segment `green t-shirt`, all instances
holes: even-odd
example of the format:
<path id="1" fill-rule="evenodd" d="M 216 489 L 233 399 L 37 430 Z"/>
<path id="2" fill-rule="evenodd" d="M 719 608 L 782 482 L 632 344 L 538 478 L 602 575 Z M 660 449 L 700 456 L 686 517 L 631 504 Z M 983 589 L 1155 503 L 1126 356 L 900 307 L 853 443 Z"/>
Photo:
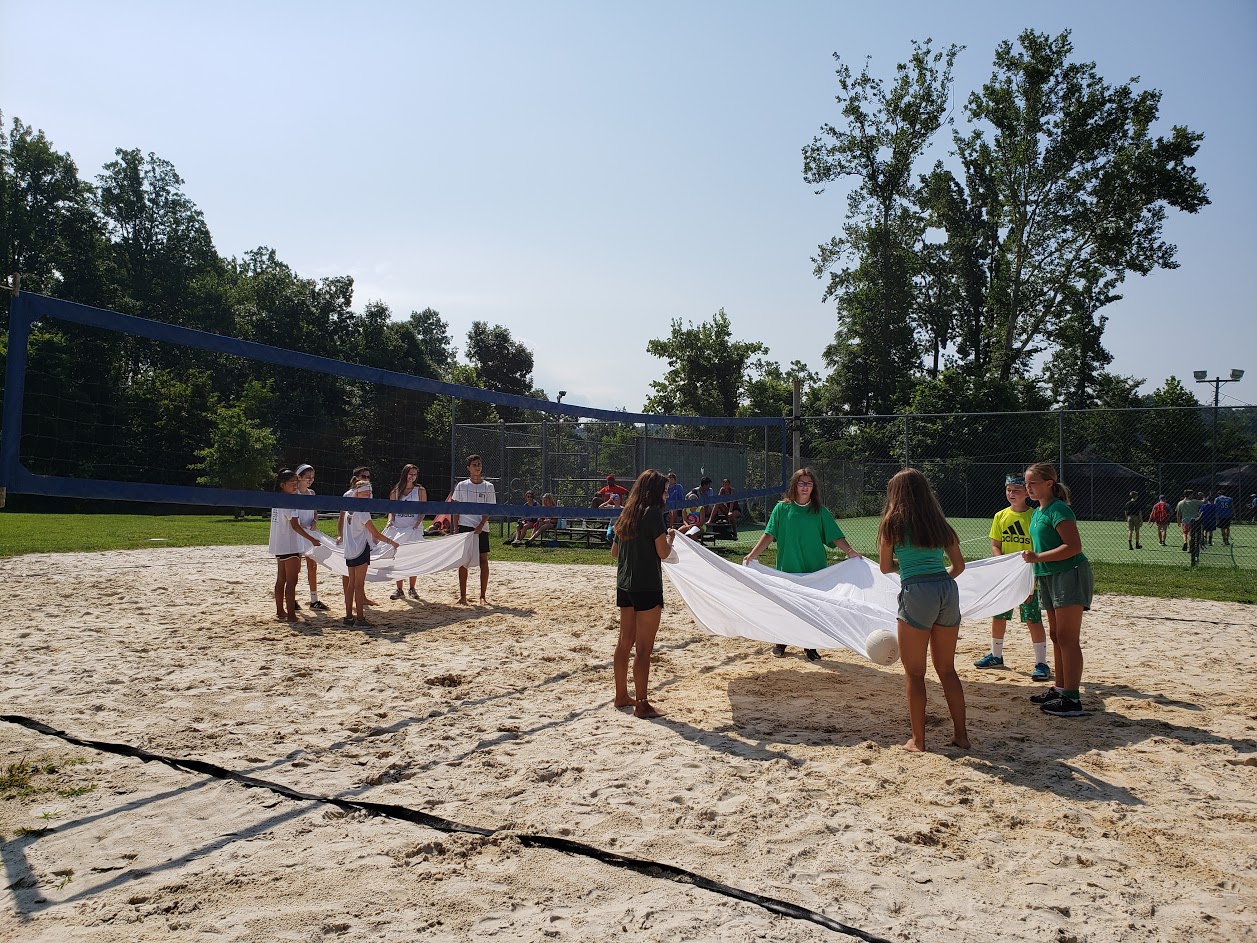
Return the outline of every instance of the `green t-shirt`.
<path id="1" fill-rule="evenodd" d="M 894 546 L 893 551 L 898 563 L 901 581 L 912 577 L 947 572 L 948 561 L 944 548 L 919 548 L 906 543 Z"/>
<path id="2" fill-rule="evenodd" d="M 810 506 L 783 501 L 774 507 L 765 529 L 777 542 L 777 570 L 790 573 L 809 573 L 823 569 L 829 564 L 825 548 L 834 546 L 844 535 L 829 510 L 822 505 L 817 513 Z"/>
<path id="3" fill-rule="evenodd" d="M 1064 542 L 1057 531 L 1057 526 L 1061 521 L 1077 519 L 1071 507 L 1062 500 L 1058 499 L 1034 511 L 1030 530 L 1034 553 L 1044 553 L 1061 546 Z M 1068 571 L 1088 561 L 1086 556 L 1081 552 L 1071 557 L 1042 563 L 1033 563 L 1035 577 Z"/>
<path id="4" fill-rule="evenodd" d="M 638 533 L 633 539 L 619 543 L 617 562 L 617 589 L 629 592 L 663 592 L 663 581 L 661 563 L 655 543 L 656 539 L 667 532 L 662 509 L 658 508 L 648 508 L 643 518 Z"/>
<path id="5" fill-rule="evenodd" d="M 1020 514 L 1009 507 L 1001 510 L 994 515 L 989 534 L 990 540 L 1001 540 L 1001 553 L 1006 554 L 1032 549 L 1030 531 L 1034 509 L 1030 508 Z"/>

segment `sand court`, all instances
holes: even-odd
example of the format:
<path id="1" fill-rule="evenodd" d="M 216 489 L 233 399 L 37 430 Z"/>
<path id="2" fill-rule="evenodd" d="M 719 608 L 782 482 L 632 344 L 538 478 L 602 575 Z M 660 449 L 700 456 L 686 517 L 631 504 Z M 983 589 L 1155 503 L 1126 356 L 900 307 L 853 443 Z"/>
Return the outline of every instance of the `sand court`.
<path id="1" fill-rule="evenodd" d="M 209 762 L 309 793 L 391 803 L 494 831 L 493 836 L 453 835 L 74 746 L 0 723 L 0 766 L 47 756 L 60 764 L 41 792 L 0 802 L 6 892 L 0 939 L 63 940 L 833 940 L 850 937 L 709 891 L 520 843 L 515 834 L 544 834 L 665 863 L 808 908 L 879 937 L 897 940 L 1235 940 L 1253 938 L 1257 897 L 1257 657 L 1252 647 L 1253 606 L 1101 596 L 1084 626 L 1085 698 L 1094 715 L 1070 720 L 1046 717 L 1026 701 L 1032 657 L 1022 626 L 1010 626 L 1004 672 L 969 668 L 987 646 L 989 621 L 965 622 L 957 660 L 968 703 L 972 751 L 943 748 L 951 723 L 930 671 L 927 755 L 909 756 L 902 673 L 835 650 L 819 664 L 768 657 L 766 644 L 709 636 L 693 623 L 670 584 L 652 672 L 652 701 L 669 716 L 645 722 L 610 707 L 615 618 L 613 569 L 494 562 L 489 607 L 459 607 L 454 573 L 419 579 L 420 600 L 391 601 L 377 588 L 376 629 L 341 627 L 339 579 L 320 579 L 331 613 L 306 612 L 297 627 L 273 622 L 273 563 L 260 548 L 197 548 L 31 556 L 1 560 L 2 712 L 25 715 L 81 736 Z"/>

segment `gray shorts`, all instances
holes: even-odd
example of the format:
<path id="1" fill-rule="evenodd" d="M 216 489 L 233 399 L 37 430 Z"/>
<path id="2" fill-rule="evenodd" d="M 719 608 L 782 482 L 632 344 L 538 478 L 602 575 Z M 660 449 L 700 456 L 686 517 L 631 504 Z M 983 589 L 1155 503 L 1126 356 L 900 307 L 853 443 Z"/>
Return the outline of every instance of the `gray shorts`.
<path id="1" fill-rule="evenodd" d="M 957 586 L 954 579 L 945 573 L 940 573 L 910 578 L 903 583 L 899 597 L 898 618 L 918 629 L 928 631 L 935 625 L 950 627 L 959 625 L 962 621 Z"/>
<path id="2" fill-rule="evenodd" d="M 1091 609 L 1094 587 L 1094 580 L 1091 564 L 1087 560 L 1076 567 L 1059 573 L 1044 575 L 1037 578 L 1040 603 L 1043 610 L 1048 611 L 1071 606 L 1081 605 L 1085 611 Z"/>

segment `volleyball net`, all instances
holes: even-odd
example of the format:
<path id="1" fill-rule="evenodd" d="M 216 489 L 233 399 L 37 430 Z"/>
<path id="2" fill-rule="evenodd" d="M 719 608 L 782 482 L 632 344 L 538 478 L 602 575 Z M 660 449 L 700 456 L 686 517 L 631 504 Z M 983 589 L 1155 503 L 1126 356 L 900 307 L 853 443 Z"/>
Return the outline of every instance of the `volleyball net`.
<path id="1" fill-rule="evenodd" d="M 366 363 L 353 363 L 23 292 L 13 298 L 10 310 L 0 447 L 0 492 L 58 498 L 257 510 L 286 507 L 327 511 L 368 510 L 373 513 L 480 514 L 484 505 L 445 501 L 456 481 L 466 477 L 465 456 L 478 452 L 499 499 L 492 516 L 505 518 L 535 515 L 523 502 L 525 491 L 550 492 L 558 502 L 553 517 L 612 518 L 619 510 L 590 507 L 609 474 L 628 487 L 643 469 L 675 470 L 686 489 L 711 476 L 716 492 L 725 477 L 737 490 L 719 501 L 753 501 L 779 495 L 790 470 L 785 419 L 778 417 L 705 417 L 638 414 L 541 400 L 416 376 L 369 365 L 372 351 L 357 352 Z M 315 467 L 315 497 L 266 490 L 278 468 Z M 406 463 L 417 465 L 427 502 L 388 501 L 389 491 Z M 371 467 L 376 496 L 369 500 L 342 497 L 354 468 Z M 499 417 L 496 422 L 467 422 L 487 412 Z M 714 495 L 684 505 L 717 503 Z"/>

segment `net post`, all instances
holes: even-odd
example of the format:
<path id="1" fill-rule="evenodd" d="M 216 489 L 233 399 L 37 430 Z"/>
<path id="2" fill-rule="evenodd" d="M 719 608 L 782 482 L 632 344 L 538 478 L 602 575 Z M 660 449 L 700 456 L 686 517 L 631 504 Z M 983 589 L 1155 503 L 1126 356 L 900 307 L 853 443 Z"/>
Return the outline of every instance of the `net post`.
<path id="1" fill-rule="evenodd" d="M 20 449 L 23 407 L 31 319 L 27 307 L 27 295 L 15 294 L 10 309 L 2 426 L 0 430 L 0 493 L 7 492 L 7 488 L 14 483 L 20 464 Z M 17 283 L 19 276 L 15 275 L 13 285 Z"/>

